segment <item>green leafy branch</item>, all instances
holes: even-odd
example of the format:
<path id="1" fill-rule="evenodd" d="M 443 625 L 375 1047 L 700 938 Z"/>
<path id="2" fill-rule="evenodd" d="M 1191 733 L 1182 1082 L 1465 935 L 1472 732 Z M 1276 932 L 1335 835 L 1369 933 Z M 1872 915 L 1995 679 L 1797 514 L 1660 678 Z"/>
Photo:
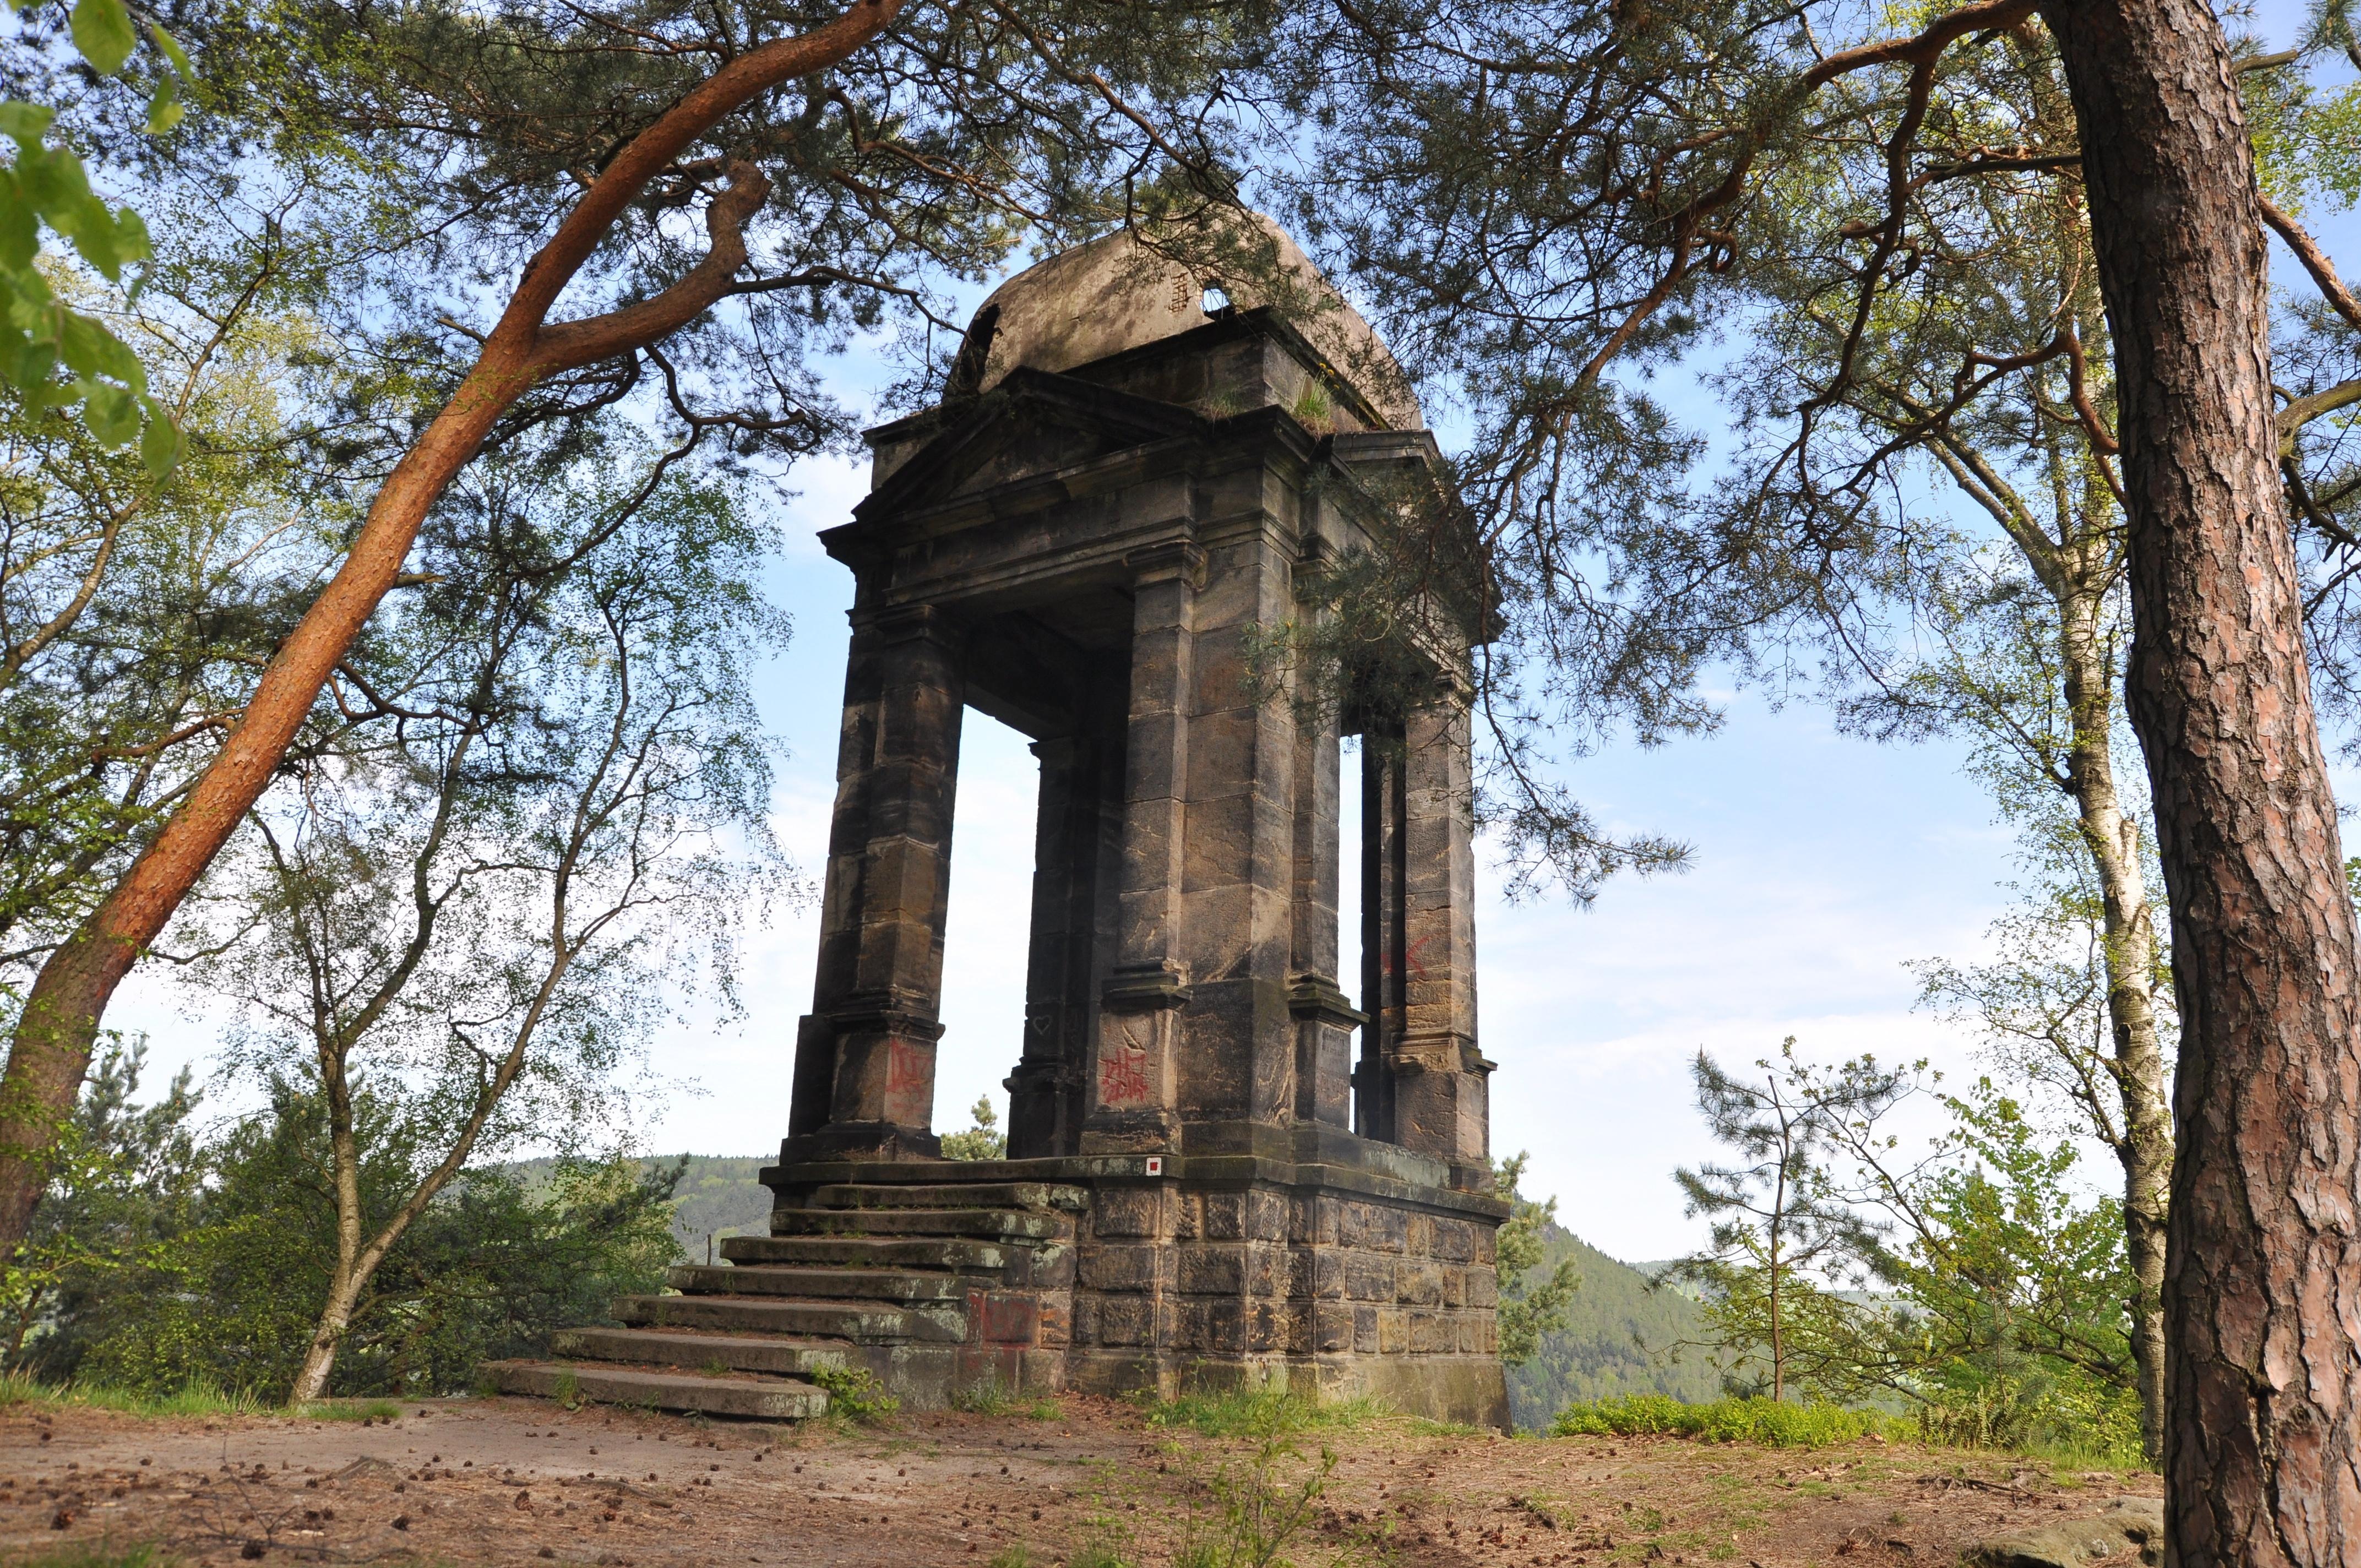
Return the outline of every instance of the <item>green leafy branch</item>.
<path id="1" fill-rule="evenodd" d="M 0 376 L 36 407 L 80 408 L 90 433 L 110 451 L 137 441 L 143 464 L 159 480 L 171 470 L 181 455 L 181 435 L 168 406 L 149 393 L 138 356 L 98 317 L 69 307 L 58 296 L 41 265 L 43 226 L 68 241 L 76 257 L 111 283 L 122 284 L 126 269 L 151 258 L 147 225 L 130 206 L 112 208 L 93 190 L 80 157 L 46 140 L 56 113 L 45 104 L 0 101 L 0 134 L 16 142 L 15 160 L 0 172 Z M 109 77 L 120 71 L 137 48 L 138 34 L 126 0 L 76 0 L 69 26 L 75 48 L 94 71 Z M 191 71 L 186 53 L 164 30 L 150 22 L 146 30 L 167 63 L 146 112 L 148 134 L 164 135 L 182 118 L 181 88 Z"/>

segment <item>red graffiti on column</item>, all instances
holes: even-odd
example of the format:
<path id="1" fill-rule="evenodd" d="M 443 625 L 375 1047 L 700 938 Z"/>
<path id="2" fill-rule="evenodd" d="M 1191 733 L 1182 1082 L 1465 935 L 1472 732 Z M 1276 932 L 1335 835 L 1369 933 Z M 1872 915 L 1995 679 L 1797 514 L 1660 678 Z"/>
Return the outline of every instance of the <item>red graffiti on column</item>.
<path id="1" fill-rule="evenodd" d="M 1151 1101 L 1148 1068 L 1148 1051 L 1131 1036 L 1132 1025 L 1127 1021 L 1119 1025 L 1122 1036 L 1103 1046 L 1099 1064 L 1099 1098 L 1101 1104 L 1112 1108 L 1126 1108 L 1148 1104 Z"/>
<path id="2" fill-rule="evenodd" d="M 931 1117 L 933 1083 L 931 1051 L 923 1046 L 897 1038 L 891 1041 L 887 1048 L 887 1078 L 885 1089 L 885 1114 L 887 1121 L 906 1125 L 922 1125 Z"/>
<path id="3" fill-rule="evenodd" d="M 1411 975 L 1421 979 L 1426 978 L 1427 970 L 1420 956 L 1422 950 L 1437 939 L 1434 935 L 1430 934 L 1409 945 L 1402 959 L 1402 966 Z M 1381 954 L 1380 973 L 1390 976 L 1396 972 L 1395 959 L 1390 950 Z"/>

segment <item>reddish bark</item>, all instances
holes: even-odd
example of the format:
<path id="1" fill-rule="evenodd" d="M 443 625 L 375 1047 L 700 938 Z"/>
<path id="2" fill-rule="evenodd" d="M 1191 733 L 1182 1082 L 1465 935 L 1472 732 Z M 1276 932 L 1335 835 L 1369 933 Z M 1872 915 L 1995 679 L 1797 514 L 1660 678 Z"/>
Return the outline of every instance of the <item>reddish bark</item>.
<path id="1" fill-rule="evenodd" d="M 2205 0 L 2053 0 L 2042 11 L 2061 46 L 2080 127 L 2097 259 L 2115 346 L 2136 640 L 2129 676 L 2129 710 L 2146 748 L 2171 912 L 2182 1031 L 2166 1275 L 2168 1562 L 2181 1564 L 2332 1564 L 2361 1553 L 2361 1365 L 2355 1341 L 2361 1325 L 2361 1069 L 2353 910 L 2341 876 L 2338 830 L 2310 695 L 2294 561 L 2283 513 L 2269 378 L 2265 239 L 2246 129 L 2225 40 Z"/>
<path id="2" fill-rule="evenodd" d="M 76 1098 L 106 1003 L 142 951 L 156 938 L 264 788 L 332 672 L 395 579 L 428 510 L 481 445 L 500 414 L 542 377 L 657 343 L 718 301 L 746 258 L 742 229 L 768 194 L 768 180 L 750 163 L 731 162 L 726 189 L 708 207 L 710 249 L 696 268 L 660 295 L 608 314 L 550 325 L 545 316 L 629 202 L 695 140 L 730 113 L 773 87 L 833 65 L 877 36 L 907 0 L 856 0 L 840 17 L 804 36 L 774 41 L 740 56 L 692 90 L 620 151 L 530 263 L 469 374 L 381 488 L 343 565 L 279 650 L 222 749 L 178 811 L 80 929 L 47 959 L 28 994 L 0 1081 L 0 1259 L 20 1246 L 46 1180 L 46 1157 Z"/>

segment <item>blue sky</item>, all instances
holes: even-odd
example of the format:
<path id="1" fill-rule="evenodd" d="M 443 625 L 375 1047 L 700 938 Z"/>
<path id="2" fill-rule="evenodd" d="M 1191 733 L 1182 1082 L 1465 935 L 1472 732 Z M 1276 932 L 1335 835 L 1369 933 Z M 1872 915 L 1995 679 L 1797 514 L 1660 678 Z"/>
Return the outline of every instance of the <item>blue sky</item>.
<path id="1" fill-rule="evenodd" d="M 1653 750 L 1610 749 L 1569 769 L 1564 777 L 1611 829 L 1666 833 L 1695 846 L 1695 865 L 1683 875 L 1612 882 L 1587 910 L 1546 896 L 1510 905 L 1488 864 L 1478 934 L 1481 1045 L 1494 1061 L 1494 1149 L 1532 1152 L 1527 1191 L 1558 1197 L 1563 1223 L 1608 1252 L 1634 1259 L 1668 1256 L 1696 1239 L 1668 1173 L 1712 1154 L 1688 1097 L 1687 1063 L 1700 1047 L 1741 1063 L 1772 1052 L 1791 1034 L 1811 1056 L 1930 1057 L 1955 1076 L 1973 1069 L 1972 1043 L 1914 1009 L 1913 959 L 1974 957 L 2005 901 L 2012 839 L 1948 746 L 1877 745 L 1837 734 L 1825 710 L 1802 702 L 1773 711 L 1756 695 L 1727 692 L 1729 720 L 1719 732 Z M 957 1128 L 979 1094 L 1005 1106 L 999 1085 L 1018 1050 L 1035 775 L 1022 737 L 971 712 L 962 757 L 937 1107 L 938 1128 Z M 750 948 L 743 1020 L 718 1026 L 693 1011 L 655 1042 L 651 1064 L 671 1087 L 648 1102 L 638 1130 L 643 1150 L 748 1155 L 774 1150 L 785 1127 L 795 1024 L 808 1004 L 816 931 L 811 909 L 779 909 Z M 789 751 L 778 777 L 774 827 L 792 858 L 815 876 L 822 863 L 851 578 L 819 551 L 814 533 L 843 521 L 865 487 L 865 466 L 828 459 L 797 469 L 770 589 L 796 623 L 794 640 L 761 674 L 764 718 Z M 136 976 L 111 1021 L 152 1034 L 159 1069 L 202 1058 L 214 1034 L 208 1019 L 180 1015 L 155 976 Z M 2348 257 L 2356 253 L 2349 223 L 2333 223 L 2323 236 Z M 856 398 L 873 367 L 850 363 L 843 382 Z M 2271 7 L 2266 31 L 2291 33 L 2290 10 Z"/>

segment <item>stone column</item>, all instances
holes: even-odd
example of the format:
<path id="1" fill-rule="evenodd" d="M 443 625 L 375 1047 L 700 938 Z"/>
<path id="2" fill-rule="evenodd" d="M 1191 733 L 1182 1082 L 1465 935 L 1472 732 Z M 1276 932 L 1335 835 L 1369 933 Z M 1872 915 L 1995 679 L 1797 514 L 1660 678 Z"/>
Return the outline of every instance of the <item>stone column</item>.
<path id="1" fill-rule="evenodd" d="M 939 1146 L 930 1127 L 957 765 L 964 701 L 955 631 L 932 606 L 854 612 L 813 1009 L 800 1025 L 788 1158 L 935 1157 Z"/>
<path id="2" fill-rule="evenodd" d="M 1204 556 L 1195 545 L 1177 541 L 1134 554 L 1134 624 L 1125 753 L 1122 847 L 1115 905 L 1115 961 L 1103 991 L 1091 1064 L 1090 1107 L 1082 1140 L 1083 1153 L 1171 1149 L 1178 1136 L 1175 1098 L 1179 1013 L 1190 997 L 1180 947 L 1180 897 L 1183 861 L 1192 679 L 1195 597 L 1204 579 Z"/>
<path id="3" fill-rule="evenodd" d="M 1401 830 L 1402 916 L 1400 956 L 1401 1034 L 1393 1052 L 1395 1142 L 1451 1162 L 1455 1187 L 1488 1187 L 1488 1076 L 1493 1065 L 1481 1057 L 1477 1045 L 1474 918 L 1473 792 L 1468 694 L 1461 682 L 1445 677 L 1433 697 L 1409 714 L 1402 756 Z"/>
<path id="4" fill-rule="evenodd" d="M 1294 842 L 1290 1005 L 1296 1025 L 1295 1119 L 1350 1130 L 1353 1106 L 1352 1032 L 1365 1018 L 1354 1008 L 1338 984 L 1339 808 L 1341 761 L 1340 713 L 1336 693 L 1298 693 L 1294 795 Z"/>
<path id="5" fill-rule="evenodd" d="M 1004 1086 L 1011 1092 L 1008 1157 L 1020 1159 L 1077 1153 L 1085 1097 L 1082 1094 L 1095 1014 L 1094 986 L 1104 803 L 1104 744 L 1093 735 L 1045 739 L 1030 748 L 1041 762 L 1022 1059 Z"/>

